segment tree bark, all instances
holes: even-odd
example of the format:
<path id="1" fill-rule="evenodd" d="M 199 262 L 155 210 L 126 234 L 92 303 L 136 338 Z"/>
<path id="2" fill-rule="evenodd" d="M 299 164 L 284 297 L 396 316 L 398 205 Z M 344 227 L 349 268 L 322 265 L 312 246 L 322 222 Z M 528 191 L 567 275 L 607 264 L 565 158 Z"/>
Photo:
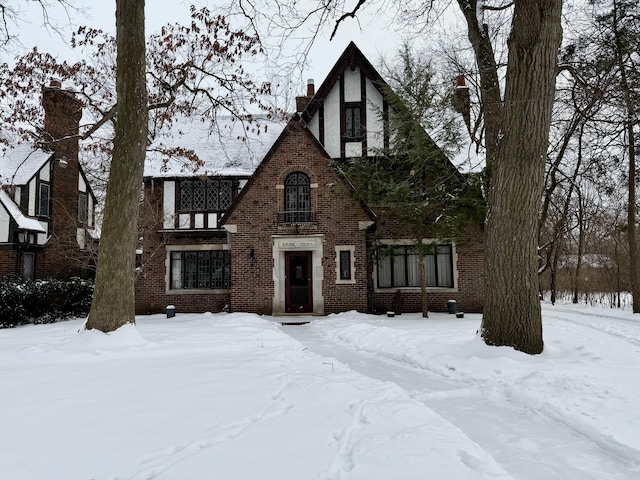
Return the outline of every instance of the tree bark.
<path id="1" fill-rule="evenodd" d="M 488 345 L 507 345 L 530 354 L 542 353 L 543 347 L 541 311 L 537 288 L 538 281 L 537 235 L 539 208 L 542 196 L 545 164 L 555 87 L 557 53 L 562 37 L 561 18 L 562 0 L 516 0 L 514 4 L 513 22 L 508 44 L 509 50 L 505 89 L 504 114 L 495 157 L 488 151 L 488 157 L 496 158 L 490 172 L 485 262 L 485 300 L 482 327 L 482 337 Z"/>
<path id="2" fill-rule="evenodd" d="M 619 25 L 620 19 L 618 15 L 619 4 L 614 0 L 612 12 L 612 28 L 615 40 L 616 58 L 620 75 L 620 88 L 626 113 L 625 127 L 628 145 L 628 193 L 627 228 L 629 251 L 629 260 L 632 301 L 632 313 L 640 313 L 640 271 L 639 271 L 637 230 L 636 221 L 637 217 L 636 196 L 636 176 L 634 122 L 636 122 L 636 108 L 631 93 L 631 86 L 628 79 L 627 66 L 624 59 L 625 43 L 626 39 Z"/>
<path id="3" fill-rule="evenodd" d="M 134 276 L 138 215 L 146 147 L 148 122 L 146 80 L 144 17 L 145 0 L 116 0 L 117 69 L 116 86 L 118 107 L 113 154 L 108 183 L 93 300 L 86 328 L 110 332 L 127 323 L 135 323 Z"/>

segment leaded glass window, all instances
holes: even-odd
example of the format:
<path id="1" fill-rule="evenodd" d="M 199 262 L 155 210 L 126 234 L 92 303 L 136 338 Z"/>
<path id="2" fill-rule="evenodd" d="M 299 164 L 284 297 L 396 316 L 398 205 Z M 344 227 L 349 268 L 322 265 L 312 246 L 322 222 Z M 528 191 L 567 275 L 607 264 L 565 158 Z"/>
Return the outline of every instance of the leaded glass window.
<path id="1" fill-rule="evenodd" d="M 229 180 L 221 180 L 220 183 L 220 190 L 219 197 L 220 209 L 225 210 L 229 208 L 232 202 L 232 182 Z"/>
<path id="2" fill-rule="evenodd" d="M 184 212 L 189 211 L 201 212 L 208 211 L 223 211 L 228 209 L 231 205 L 234 198 L 234 182 L 231 180 L 219 180 L 182 180 L 179 185 L 180 187 L 178 203 L 179 203 L 179 210 Z"/>
<path id="3" fill-rule="evenodd" d="M 310 184 L 309 177 L 303 173 L 297 172 L 289 175 L 285 181 L 285 214 L 287 222 L 308 222 L 310 219 L 311 205 Z"/>
<path id="4" fill-rule="evenodd" d="M 170 261 L 170 281 L 171 289 L 226 289 L 230 288 L 230 280 L 231 276 L 230 267 L 230 255 L 228 251 L 224 250 L 205 250 L 201 251 L 177 251 L 171 252 Z"/>

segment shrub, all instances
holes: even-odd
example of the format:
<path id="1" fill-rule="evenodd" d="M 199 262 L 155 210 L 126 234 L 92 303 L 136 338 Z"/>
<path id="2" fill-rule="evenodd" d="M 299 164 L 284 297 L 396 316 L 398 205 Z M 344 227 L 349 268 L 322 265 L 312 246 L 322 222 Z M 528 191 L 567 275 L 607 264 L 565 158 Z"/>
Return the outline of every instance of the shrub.
<path id="1" fill-rule="evenodd" d="M 73 278 L 67 281 L 53 280 L 23 281 L 17 282 L 10 279 L 0 282 L 0 310 L 2 314 L 0 321 L 0 328 L 10 327 L 27 323 L 50 323 L 66 319 L 70 317 L 87 315 L 90 307 L 93 290 L 93 284 L 89 281 L 77 278 Z"/>

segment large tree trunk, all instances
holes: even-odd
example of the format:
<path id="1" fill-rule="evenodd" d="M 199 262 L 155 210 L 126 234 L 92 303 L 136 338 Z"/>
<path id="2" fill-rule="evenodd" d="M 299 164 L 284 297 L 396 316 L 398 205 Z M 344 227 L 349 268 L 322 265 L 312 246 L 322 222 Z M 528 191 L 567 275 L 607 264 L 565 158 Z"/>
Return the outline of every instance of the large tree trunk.
<path id="1" fill-rule="evenodd" d="M 107 190 L 93 301 L 86 327 L 88 329 L 98 329 L 108 333 L 127 323 L 135 323 L 134 273 L 138 215 L 146 147 L 148 122 L 145 69 L 144 0 L 116 0 L 117 65 L 116 84 L 118 107 L 113 156 Z"/>
<path id="2" fill-rule="evenodd" d="M 516 0 L 510 37 L 505 92 L 503 121 L 494 162 L 491 166 L 486 235 L 485 276 L 485 300 L 481 334 L 488 345 L 508 345 L 532 355 L 543 351 L 541 311 L 537 288 L 537 232 L 539 208 L 543 190 L 544 170 L 555 87 L 557 53 L 562 37 L 561 18 L 562 0 Z"/>
<path id="3" fill-rule="evenodd" d="M 625 37 L 624 27 L 620 27 L 622 19 L 620 11 L 625 12 L 625 2 L 619 2 L 614 1 L 612 7 L 612 26 L 615 42 L 615 51 L 620 77 L 620 86 L 626 111 L 625 127 L 628 145 L 628 160 L 629 164 L 628 175 L 628 195 L 627 225 L 629 253 L 629 263 L 633 313 L 640 313 L 640 274 L 638 256 L 636 190 L 636 179 L 637 175 L 636 163 L 634 125 L 636 121 L 636 106 L 631 94 L 632 90 L 628 75 L 628 67 L 625 61 L 625 53 L 628 47 L 624 44 L 630 40 Z"/>

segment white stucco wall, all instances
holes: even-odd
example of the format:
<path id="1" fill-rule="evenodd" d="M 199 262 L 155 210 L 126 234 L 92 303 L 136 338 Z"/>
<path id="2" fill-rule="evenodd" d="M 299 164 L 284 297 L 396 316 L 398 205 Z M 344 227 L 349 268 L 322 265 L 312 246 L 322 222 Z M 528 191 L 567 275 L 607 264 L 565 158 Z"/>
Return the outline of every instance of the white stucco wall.
<path id="1" fill-rule="evenodd" d="M 36 179 L 34 176 L 29 183 L 28 190 L 29 194 L 28 203 L 28 216 L 36 216 Z"/>
<path id="2" fill-rule="evenodd" d="M 40 181 L 41 180 L 46 182 L 50 182 L 50 162 L 46 162 L 44 166 L 40 169 L 39 174 Z"/>
<path id="3" fill-rule="evenodd" d="M 373 155 L 378 151 L 384 147 L 384 124 L 382 116 L 383 112 L 383 96 L 373 84 L 369 78 L 366 82 L 366 94 L 367 98 L 366 107 L 367 129 L 367 140 L 368 154 Z"/>
<path id="4" fill-rule="evenodd" d="M 9 234 L 10 216 L 6 209 L 0 203 L 0 243 L 9 243 Z"/>
<path id="5" fill-rule="evenodd" d="M 317 113 L 310 121 L 307 126 L 311 132 L 318 141 L 320 140 L 319 127 L 319 116 Z"/>
<path id="6" fill-rule="evenodd" d="M 175 181 L 163 181 L 163 228 L 168 229 L 173 229 L 175 226 Z"/>
<path id="7" fill-rule="evenodd" d="M 340 158 L 340 104 L 339 85 L 337 81 L 333 88 L 326 97 L 324 104 L 324 132 L 325 148 L 332 158 Z M 314 118 L 318 116 L 317 112 Z"/>
<path id="8" fill-rule="evenodd" d="M 85 181 L 81 174 L 79 174 L 78 177 L 78 191 L 81 192 L 86 192 L 87 190 L 87 186 Z"/>
<path id="9" fill-rule="evenodd" d="M 361 79 L 360 70 L 357 66 L 352 72 L 348 67 L 343 74 L 344 82 L 344 102 L 357 102 L 361 101 Z M 337 83 L 335 87 L 338 87 Z"/>

